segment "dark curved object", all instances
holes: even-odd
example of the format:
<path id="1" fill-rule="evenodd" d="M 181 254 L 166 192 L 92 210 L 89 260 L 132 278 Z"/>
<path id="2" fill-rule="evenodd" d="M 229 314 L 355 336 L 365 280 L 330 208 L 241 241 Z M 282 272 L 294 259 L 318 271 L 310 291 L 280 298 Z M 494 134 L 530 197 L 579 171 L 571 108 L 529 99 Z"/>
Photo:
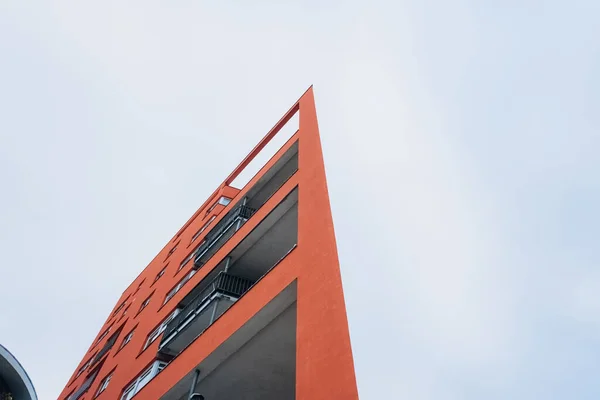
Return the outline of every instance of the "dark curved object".
<path id="1" fill-rule="evenodd" d="M 6 393 L 10 393 L 15 400 L 37 400 L 38 398 L 33 385 L 29 377 L 24 369 L 14 356 L 4 347 L 0 344 L 0 395 Z"/>

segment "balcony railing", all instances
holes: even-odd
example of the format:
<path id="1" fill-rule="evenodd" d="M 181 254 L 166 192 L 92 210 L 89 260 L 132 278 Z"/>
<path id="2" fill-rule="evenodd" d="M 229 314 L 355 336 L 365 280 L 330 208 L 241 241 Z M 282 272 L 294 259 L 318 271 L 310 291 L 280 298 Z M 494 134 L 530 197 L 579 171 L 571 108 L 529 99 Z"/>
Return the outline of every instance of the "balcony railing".
<path id="1" fill-rule="evenodd" d="M 211 282 L 208 286 L 186 305 L 181 311 L 166 327 L 159 348 L 167 353 L 176 353 L 180 351 L 205 330 L 255 283 L 251 280 L 228 274 L 221 271 Z"/>
<path id="2" fill-rule="evenodd" d="M 204 241 L 198 248 L 194 261 L 194 267 L 199 268 L 210 259 L 227 239 L 237 231 L 241 225 L 247 221 L 256 211 L 255 209 L 241 204 L 229 213 L 207 234 Z"/>

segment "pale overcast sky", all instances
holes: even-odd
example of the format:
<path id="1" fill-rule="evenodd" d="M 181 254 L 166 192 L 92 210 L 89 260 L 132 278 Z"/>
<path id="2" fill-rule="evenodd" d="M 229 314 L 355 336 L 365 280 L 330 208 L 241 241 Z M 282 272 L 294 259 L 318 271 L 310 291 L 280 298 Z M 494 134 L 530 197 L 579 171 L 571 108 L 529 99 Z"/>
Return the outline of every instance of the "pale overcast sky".
<path id="1" fill-rule="evenodd" d="M 600 156 L 600 1 L 594 0 L 553 1 L 516 0 L 284 1 L 45 1 L 1 0 L 0 7 L 0 245 L 1 255 L 0 342 L 14 353 L 28 371 L 42 400 L 56 398 L 124 289 L 251 148 L 310 85 L 314 85 L 342 269 L 360 395 L 362 399 L 600 399 Z"/>

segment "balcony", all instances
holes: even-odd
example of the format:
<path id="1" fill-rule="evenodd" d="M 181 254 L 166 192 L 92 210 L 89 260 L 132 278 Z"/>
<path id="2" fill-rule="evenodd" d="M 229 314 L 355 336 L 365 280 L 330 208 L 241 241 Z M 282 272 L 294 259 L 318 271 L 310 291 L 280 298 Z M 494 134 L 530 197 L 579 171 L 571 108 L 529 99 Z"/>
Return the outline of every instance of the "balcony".
<path id="1" fill-rule="evenodd" d="M 298 168 L 298 144 L 296 141 L 288 150 L 269 170 L 265 172 L 252 188 L 250 188 L 246 194 L 244 201 L 237 204 L 206 236 L 203 242 L 196 251 L 194 258 L 194 268 L 200 268 L 232 237 L 234 233 L 284 185 L 286 181 L 292 177 Z"/>
<path id="2" fill-rule="evenodd" d="M 159 400 L 187 400 L 195 369 L 201 371 L 194 391 L 204 396 L 207 400 L 218 399 L 269 400 L 290 400 L 296 398 L 295 388 L 296 384 L 296 330 L 297 310 L 296 305 L 297 297 L 296 282 L 293 282 L 279 293 L 206 357 L 192 368 L 185 366 L 190 371 L 168 390 Z"/>
<path id="3" fill-rule="evenodd" d="M 256 209 L 241 204 L 228 213 L 207 235 L 204 241 L 198 248 L 194 261 L 195 268 L 199 268 L 210 259 L 235 232 L 255 213 Z"/>
<path id="4" fill-rule="evenodd" d="M 159 349 L 162 354 L 176 355 L 181 351 L 198 336 L 202 334 L 208 327 L 234 303 L 255 283 L 251 280 L 232 275 L 222 271 L 196 296 L 186 304 L 181 311 L 166 327 Z"/>
<path id="5" fill-rule="evenodd" d="M 297 244 L 298 192 L 294 189 L 247 235 L 239 242 L 237 246 L 212 269 L 181 301 L 178 306 L 180 312 L 165 328 L 159 350 L 164 355 L 175 356 L 197 338 L 256 282 L 264 276 L 293 250 Z"/>

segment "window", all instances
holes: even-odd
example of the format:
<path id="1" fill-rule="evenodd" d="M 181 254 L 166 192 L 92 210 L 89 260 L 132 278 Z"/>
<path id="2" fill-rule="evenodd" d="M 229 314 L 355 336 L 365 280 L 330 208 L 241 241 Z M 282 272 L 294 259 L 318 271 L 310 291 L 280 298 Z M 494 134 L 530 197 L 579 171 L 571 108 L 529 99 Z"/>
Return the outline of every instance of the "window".
<path id="1" fill-rule="evenodd" d="M 140 307 L 140 309 L 139 309 L 138 313 L 142 311 L 149 303 L 152 295 L 151 295 L 145 300 L 144 300 Z"/>
<path id="2" fill-rule="evenodd" d="M 181 310 L 177 308 L 153 331 L 148 335 L 148 338 L 144 346 L 144 350 L 145 349 L 157 339 L 164 331 L 169 323 L 178 315 Z"/>
<path id="3" fill-rule="evenodd" d="M 232 199 L 224 196 L 221 196 L 218 201 L 213 204 L 208 210 L 206 213 L 207 216 L 217 205 L 221 205 L 226 206 L 230 203 Z"/>
<path id="4" fill-rule="evenodd" d="M 140 289 L 145 281 L 145 279 L 143 279 L 138 285 L 133 294 L 135 295 Z"/>
<path id="5" fill-rule="evenodd" d="M 123 301 L 117 308 L 113 313 L 112 315 L 114 316 L 115 315 L 125 306 L 125 301 Z"/>
<path id="6" fill-rule="evenodd" d="M 72 397 L 76 389 L 75 387 L 74 389 L 72 389 L 70 393 L 65 397 L 65 400 L 70 400 Z"/>
<path id="7" fill-rule="evenodd" d="M 167 363 L 157 360 L 149 367 L 145 370 L 137 377 L 135 381 L 125 388 L 121 397 L 121 400 L 129 400 L 145 386 L 148 382 L 162 371 L 166 367 Z"/>
<path id="8" fill-rule="evenodd" d="M 181 262 L 179 267 L 178 270 L 179 271 L 184 268 L 187 263 L 192 259 L 194 258 L 195 254 L 195 250 L 188 255 L 188 257 Z"/>
<path id="9" fill-rule="evenodd" d="M 154 282 L 158 281 L 164 274 L 166 269 L 166 267 L 164 267 L 156 276 L 154 280 Z"/>
<path id="10" fill-rule="evenodd" d="M 68 400 L 77 400 L 81 398 L 89 389 L 93 383 L 99 371 L 99 368 L 97 368 L 89 375 L 88 375 L 86 379 L 77 390 L 71 393 L 67 399 Z"/>
<path id="11" fill-rule="evenodd" d="M 100 384 L 96 394 L 96 397 L 102 393 L 108 386 L 110 382 L 112 375 L 112 371 L 108 376 L 103 379 Z"/>
<path id="12" fill-rule="evenodd" d="M 165 304 L 180 290 L 191 277 L 195 274 L 196 270 L 192 269 L 177 285 L 168 292 L 163 303 L 164 304 Z"/>
<path id="13" fill-rule="evenodd" d="M 196 234 L 195 234 L 191 240 L 191 243 L 193 243 L 202 233 L 210 224 L 216 217 L 214 214 L 209 220 L 209 221 L 204 224 Z"/>
<path id="14" fill-rule="evenodd" d="M 111 325 L 110 327 L 105 330 L 100 336 L 97 340 L 95 344 L 96 346 L 104 337 L 108 336 L 107 335 L 110 331 L 112 327 Z"/>
<path id="15" fill-rule="evenodd" d="M 166 257 L 167 258 L 171 256 L 176 250 L 180 242 L 179 240 L 168 253 Z"/>
<path id="16" fill-rule="evenodd" d="M 124 309 L 122 314 L 120 318 L 119 316 L 119 321 L 126 315 L 130 307 L 130 303 L 129 305 L 126 305 L 128 306 Z"/>
<path id="17" fill-rule="evenodd" d="M 232 199 L 227 197 L 224 197 L 224 196 L 219 199 L 218 204 L 220 204 L 226 206 L 230 203 Z"/>
<path id="18" fill-rule="evenodd" d="M 122 348 L 130 342 L 133 336 L 134 331 L 133 329 L 130 333 L 125 336 L 120 347 L 121 348 Z"/>
<path id="19" fill-rule="evenodd" d="M 78 371 L 75 378 L 79 377 L 91 364 L 93 359 L 95 358 L 95 353 L 94 355 L 89 358 L 89 359 Z"/>

